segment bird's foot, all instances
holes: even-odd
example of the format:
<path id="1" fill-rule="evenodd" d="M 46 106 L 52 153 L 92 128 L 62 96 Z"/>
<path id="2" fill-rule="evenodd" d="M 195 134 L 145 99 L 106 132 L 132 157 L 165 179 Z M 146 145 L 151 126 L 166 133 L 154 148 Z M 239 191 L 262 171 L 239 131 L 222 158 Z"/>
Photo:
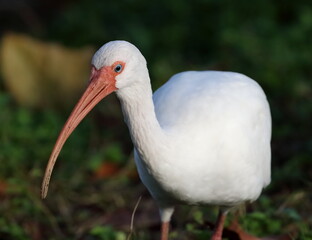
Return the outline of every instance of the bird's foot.
<path id="1" fill-rule="evenodd" d="M 211 238 L 211 240 L 222 240 L 222 235 L 224 223 L 226 217 L 226 213 L 221 211 L 220 209 L 216 225 L 215 230 Z"/>
<path id="2" fill-rule="evenodd" d="M 211 240 L 222 240 L 222 232 L 216 232 L 212 235 Z"/>

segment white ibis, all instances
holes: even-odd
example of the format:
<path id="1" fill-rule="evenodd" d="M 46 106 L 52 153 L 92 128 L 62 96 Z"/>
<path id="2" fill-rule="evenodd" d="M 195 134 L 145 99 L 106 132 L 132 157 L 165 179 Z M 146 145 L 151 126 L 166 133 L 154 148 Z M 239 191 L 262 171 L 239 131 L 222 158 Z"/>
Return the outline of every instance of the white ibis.
<path id="1" fill-rule="evenodd" d="M 110 93 L 115 92 L 120 100 L 125 121 L 128 126 L 134 146 L 135 160 L 140 177 L 142 181 L 158 204 L 162 223 L 161 234 L 161 240 L 168 240 L 169 224 L 175 205 L 181 204 L 198 205 L 220 205 L 220 212 L 212 239 L 221 240 L 224 221 L 227 213 L 232 207 L 258 198 L 263 188 L 269 184 L 271 155 L 270 149 L 271 129 L 271 118 L 269 106 L 265 94 L 259 85 L 249 77 L 238 73 L 214 71 L 189 71 L 176 74 L 153 94 L 145 58 L 135 46 L 125 41 L 113 41 L 105 44 L 94 55 L 92 61 L 92 70 L 89 85 L 66 122 L 58 138 L 49 160 L 42 185 L 42 198 L 46 197 L 53 167 L 63 144 L 80 122 L 97 103 Z"/>

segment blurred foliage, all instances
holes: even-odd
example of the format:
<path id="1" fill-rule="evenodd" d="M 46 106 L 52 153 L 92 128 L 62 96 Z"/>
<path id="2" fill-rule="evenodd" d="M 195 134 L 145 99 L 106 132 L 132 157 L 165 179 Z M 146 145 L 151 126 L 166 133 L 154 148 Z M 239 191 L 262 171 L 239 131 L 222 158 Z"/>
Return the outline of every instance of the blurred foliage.
<path id="1" fill-rule="evenodd" d="M 92 228 L 90 232 L 91 234 L 92 235 L 98 237 L 95 239 L 102 240 L 126 240 L 126 235 L 122 232 L 117 231 L 112 228 L 108 226 L 96 226 Z"/>
<path id="2" fill-rule="evenodd" d="M 9 18 L 9 13 L 0 16 L 11 30 L 19 30 L 48 41 L 55 41 L 70 47 L 82 47 L 88 45 L 99 47 L 107 41 L 118 39 L 128 40 L 136 45 L 147 59 L 154 90 L 175 73 L 184 70 L 221 70 L 242 72 L 258 81 L 265 91 L 271 106 L 273 121 L 272 156 L 272 183 L 264 194 L 240 220 L 243 227 L 251 233 L 259 236 L 276 235 L 297 230 L 299 239 L 312 239 L 312 195 L 312 137 L 312 43 L 312 11 L 311 2 L 307 0 L 287 1 L 208 0 L 180 1 L 171 0 L 151 1 L 138 0 L 112 1 L 93 0 L 61 1 L 30 1 L 24 1 L 28 8 L 20 8 L 17 1 L 10 2 L 19 17 Z M 150 198 L 136 177 L 130 174 L 125 177 L 120 174 L 105 180 L 94 178 L 95 170 L 107 162 L 115 163 L 122 170 L 134 168 L 128 156 L 131 152 L 131 145 L 127 130 L 123 124 L 118 104 L 114 98 L 98 107 L 80 125 L 67 142 L 60 156 L 52 180 L 48 200 L 40 201 L 40 184 L 46 162 L 58 133 L 70 110 L 40 109 L 30 109 L 17 104 L 1 82 L 0 87 L 0 202 L 0 239 L 124 239 L 129 230 L 132 209 L 140 193 L 145 196 L 135 224 L 137 228 L 132 239 L 157 239 L 159 226 L 156 206 L 149 203 Z M 172 239 L 206 239 L 211 233 L 199 227 L 207 220 L 214 220 L 215 210 L 196 208 L 192 210 L 179 209 L 173 220 Z M 30 21 L 17 21 L 32 16 Z M 148 217 L 141 217 L 144 212 L 148 212 Z M 23 15 L 21 9 L 29 13 Z"/>

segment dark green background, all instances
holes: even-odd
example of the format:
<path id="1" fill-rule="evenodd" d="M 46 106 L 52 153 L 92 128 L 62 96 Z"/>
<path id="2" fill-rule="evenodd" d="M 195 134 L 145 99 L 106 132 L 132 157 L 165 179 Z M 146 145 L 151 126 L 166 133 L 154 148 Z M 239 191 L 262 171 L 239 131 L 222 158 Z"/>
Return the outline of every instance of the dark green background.
<path id="1" fill-rule="evenodd" d="M 147 59 L 154 90 L 175 73 L 184 70 L 220 70 L 241 72 L 258 81 L 265 91 L 271 106 L 273 121 L 272 154 L 272 183 L 258 202 L 247 209 L 246 215 L 240 222 L 248 231 L 260 236 L 286 233 L 296 229 L 299 239 L 312 239 L 311 229 L 312 130 L 312 2 L 307 0 L 287 1 L 256 0 L 220 1 L 215 0 L 117 1 L 89 0 L 69 1 L 25 1 L 0 1 L 0 34 L 4 35 L 7 31 L 21 32 L 46 41 L 54 41 L 69 47 L 92 45 L 98 47 L 111 40 L 121 39 L 129 41 L 136 45 Z M 107 239 L 124 238 L 130 223 L 130 217 L 122 211 L 131 212 L 139 195 L 143 194 L 143 201 L 149 202 L 149 196 L 137 178 L 121 177 L 98 181 L 92 180 L 92 173 L 103 161 L 117 162 L 122 168 L 132 168 L 129 158 L 132 146 L 125 126 L 122 121 L 118 104 L 111 111 L 105 103 L 95 109 L 76 131 L 64 147 L 52 179 L 50 193 L 47 200 L 40 201 L 40 184 L 44 169 L 58 132 L 65 121 L 70 109 L 62 110 L 45 108 L 35 109 L 18 106 L 1 80 L 0 87 L 0 180 L 8 186 L 6 192 L 0 196 L 0 239 Z M 172 239 L 207 239 L 210 231 L 203 227 L 199 231 L 202 217 L 214 219 L 214 210 L 181 208 L 173 222 L 174 227 Z M 137 229 L 133 239 L 158 239 L 157 213 L 143 205 L 139 211 L 151 213 L 135 223 Z M 119 226 L 117 221 L 112 220 L 105 224 L 95 217 L 119 215 L 126 227 Z M 109 119 L 109 112 L 115 117 Z M 157 218 L 149 224 L 148 220 Z"/>

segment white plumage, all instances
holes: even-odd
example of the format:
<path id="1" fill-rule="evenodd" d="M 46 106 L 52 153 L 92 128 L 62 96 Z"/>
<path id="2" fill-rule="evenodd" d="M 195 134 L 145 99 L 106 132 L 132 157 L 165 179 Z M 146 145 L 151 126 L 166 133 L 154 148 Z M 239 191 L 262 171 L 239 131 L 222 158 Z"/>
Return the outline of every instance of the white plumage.
<path id="1" fill-rule="evenodd" d="M 87 91 L 101 88 L 94 95 L 87 93 L 77 105 L 63 130 L 53 152 L 46 173 L 46 177 L 43 186 L 43 196 L 45 196 L 53 165 L 62 146 L 68 136 L 92 107 L 110 92 L 115 91 L 120 100 L 125 120 L 128 126 L 135 149 L 135 159 L 141 179 L 159 205 L 163 224 L 169 222 L 175 205 L 181 204 L 219 205 L 227 208 L 240 204 L 246 201 L 253 201 L 258 198 L 263 188 L 270 183 L 270 157 L 271 119 L 269 107 L 265 94 L 259 85 L 253 80 L 241 74 L 230 72 L 207 71 L 197 72 L 193 71 L 180 73 L 175 75 L 152 95 L 150 81 L 145 59 L 136 47 L 126 41 L 115 41 L 105 44 L 94 56 L 92 62 L 94 69 L 91 78 L 91 82 Z M 221 239 L 222 227 L 215 234 L 213 239 Z M 166 230 L 163 230 L 162 239 L 167 239 Z M 98 79 L 104 83 L 94 83 Z M 115 68 L 119 64 L 122 70 Z M 71 123 L 71 117 L 75 123 Z M 107 90 L 108 86 L 113 89 Z"/>
<path id="2" fill-rule="evenodd" d="M 233 206 L 246 201 L 252 201 L 258 198 L 262 190 L 270 181 L 270 153 L 271 121 L 269 107 L 265 96 L 259 85 L 251 79 L 241 74 L 229 72 L 204 71 L 206 72 L 183 72 L 172 77 L 169 81 L 156 91 L 153 97 L 157 120 L 163 130 L 167 139 L 160 139 L 158 144 L 163 145 L 160 153 L 155 152 L 156 158 L 154 166 L 147 166 L 136 150 L 135 158 L 141 178 L 155 199 L 159 202 L 160 206 L 172 208 L 177 203 L 200 204 L 209 204 L 227 206 Z M 168 213 L 162 221 L 168 221 Z"/>

